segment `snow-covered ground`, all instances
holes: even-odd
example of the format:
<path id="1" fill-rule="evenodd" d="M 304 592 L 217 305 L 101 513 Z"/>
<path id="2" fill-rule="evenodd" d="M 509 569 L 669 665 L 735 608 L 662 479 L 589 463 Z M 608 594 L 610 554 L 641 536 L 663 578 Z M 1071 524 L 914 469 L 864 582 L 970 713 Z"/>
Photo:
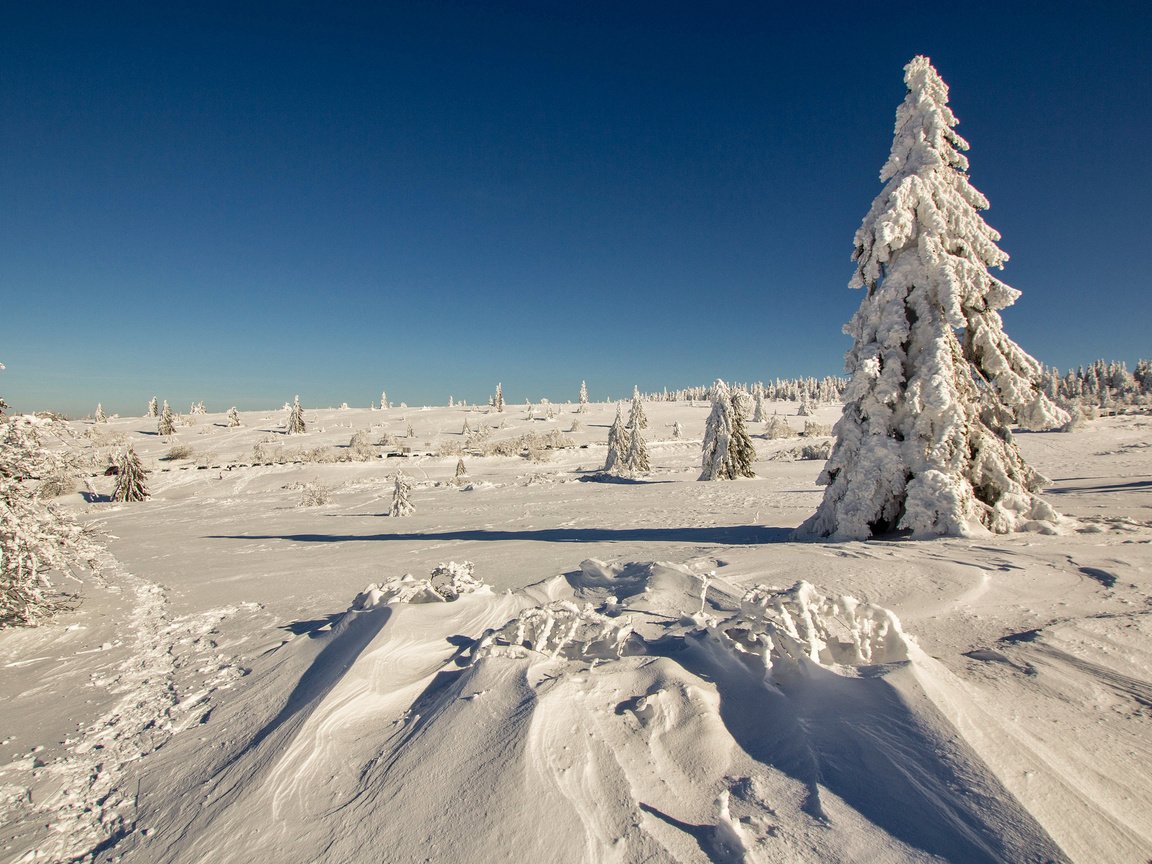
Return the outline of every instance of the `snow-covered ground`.
<path id="1" fill-rule="evenodd" d="M 306 410 L 307 434 L 283 436 L 284 411 L 242 413 L 240 429 L 211 413 L 164 441 L 149 418 L 76 425 L 96 458 L 128 441 L 152 470 L 148 502 L 108 504 L 113 477 L 94 476 L 86 493 L 61 500 L 111 535 L 102 573 L 76 586 L 83 603 L 41 628 L 0 631 L 0 859 L 7 861 L 402 862 L 441 861 L 862 861 L 1147 862 L 1152 850 L 1152 417 L 1105 417 L 1073 432 L 1019 434 L 1024 455 L 1053 482 L 1046 497 L 1070 519 L 1058 536 L 1028 534 L 928 541 L 794 543 L 789 534 L 820 502 L 819 462 L 770 459 L 805 440 L 757 438 L 756 479 L 697 482 L 706 403 L 646 403 L 652 474 L 633 481 L 598 479 L 615 405 L 555 406 L 554 420 L 508 405 L 503 415 L 465 408 Z M 465 423 L 494 427 L 490 441 L 571 428 L 572 447 L 544 452 L 547 460 L 463 454 L 467 477 L 453 482 Z M 366 462 L 314 462 L 305 450 L 344 453 L 357 430 L 398 439 Z M 388 517 L 395 470 L 414 478 L 413 516 Z M 307 483 L 329 488 L 328 504 L 299 507 Z M 799 430 L 795 404 L 769 404 Z M 191 447 L 191 458 L 160 461 L 176 443 Z M 832 424 L 840 408 L 823 406 L 814 420 Z"/>

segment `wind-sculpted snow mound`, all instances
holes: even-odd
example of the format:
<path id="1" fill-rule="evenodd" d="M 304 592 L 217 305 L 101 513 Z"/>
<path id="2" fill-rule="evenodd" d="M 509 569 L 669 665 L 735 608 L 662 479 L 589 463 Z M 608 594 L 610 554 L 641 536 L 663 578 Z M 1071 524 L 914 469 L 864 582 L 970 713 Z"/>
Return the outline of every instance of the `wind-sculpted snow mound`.
<path id="1" fill-rule="evenodd" d="M 876 605 L 862 602 L 848 595 L 832 597 L 821 594 L 808 582 L 800 581 L 788 590 L 757 585 L 745 594 L 740 603 L 741 612 L 738 621 L 727 623 L 722 629 L 732 640 L 737 650 L 750 650 L 761 654 L 768 671 L 781 662 L 795 664 L 806 660 L 828 668 L 855 667 L 904 661 L 908 660 L 908 643 L 895 613 Z"/>
<path id="2" fill-rule="evenodd" d="M 497 593 L 475 577 L 471 565 L 442 565 L 426 580 L 402 577 L 369 588 L 327 633 L 289 643 L 250 677 L 252 687 L 204 728 L 218 746 L 177 746 L 141 787 L 141 831 L 123 849 L 123 862 L 327 862 L 410 861 L 546 860 L 553 862 L 795 862 L 1064 861 L 1059 849 L 964 742 L 909 671 L 919 660 L 893 612 L 849 597 L 825 594 L 809 583 L 742 591 L 709 572 L 669 563 L 606 564 L 589 560 L 579 570 L 517 591 Z"/>
<path id="3" fill-rule="evenodd" d="M 373 583 L 355 597 L 351 609 L 359 611 L 383 605 L 452 602 L 462 595 L 483 591 L 491 592 L 491 587 L 474 577 L 474 564 L 468 561 L 458 564 L 453 561 L 439 564 L 428 579 L 417 579 L 411 574 L 405 574 L 380 584 Z"/>
<path id="4" fill-rule="evenodd" d="M 526 609 L 502 628 L 485 635 L 480 642 L 480 652 L 485 655 L 500 653 L 502 648 L 521 648 L 539 652 L 552 658 L 563 657 L 570 659 L 619 659 L 633 631 L 630 618 L 622 620 L 608 617 L 595 611 L 590 603 L 579 605 L 570 601 L 557 601 L 547 605 Z"/>

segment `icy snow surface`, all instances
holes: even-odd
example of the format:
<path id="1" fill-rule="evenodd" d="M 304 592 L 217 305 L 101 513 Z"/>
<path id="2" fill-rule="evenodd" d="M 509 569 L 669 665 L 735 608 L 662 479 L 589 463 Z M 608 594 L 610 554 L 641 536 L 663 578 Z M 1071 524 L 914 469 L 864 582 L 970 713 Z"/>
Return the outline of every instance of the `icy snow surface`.
<path id="1" fill-rule="evenodd" d="M 820 501 L 819 462 L 772 460 L 795 440 L 771 440 L 752 422 L 756 478 L 722 483 L 696 482 L 707 403 L 646 404 L 652 474 L 625 482 L 597 482 L 613 405 L 591 403 L 568 449 L 545 451 L 547 461 L 463 452 L 475 493 L 453 481 L 464 418 L 494 441 L 570 427 L 576 406 L 559 406 L 554 420 L 455 408 L 307 409 L 308 432 L 280 437 L 281 411 L 243 413 L 240 428 L 211 413 L 164 442 L 149 419 L 112 419 L 83 441 L 96 461 L 129 441 L 152 471 L 148 502 L 110 503 L 111 480 L 93 472 L 85 492 L 60 501 L 112 534 L 103 577 L 84 580 L 82 605 L 39 629 L 0 631 L 0 861 L 202 862 L 757 861 L 1145 862 L 1152 847 L 1152 617 L 1150 613 L 1152 418 L 1105 417 L 1071 433 L 1019 434 L 1020 448 L 1054 484 L 1045 492 L 1069 519 L 1064 534 L 922 541 L 792 543 L 791 532 Z M 342 454 L 357 431 L 402 436 L 409 453 L 377 443 L 372 461 L 316 461 L 317 453 Z M 413 481 L 413 516 L 388 517 L 393 477 L 399 464 Z M 328 487 L 328 505 L 297 508 L 301 483 Z M 190 457 L 160 461 L 175 443 L 191 446 Z M 821 406 L 815 421 L 832 423 L 839 406 Z M 794 403 L 767 406 L 796 421 Z"/>

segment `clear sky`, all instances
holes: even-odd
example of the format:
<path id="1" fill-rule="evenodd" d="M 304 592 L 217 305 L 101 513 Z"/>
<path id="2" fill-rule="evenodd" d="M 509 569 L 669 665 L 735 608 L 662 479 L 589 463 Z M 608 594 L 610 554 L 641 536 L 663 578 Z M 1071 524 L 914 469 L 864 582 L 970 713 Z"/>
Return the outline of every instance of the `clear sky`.
<path id="1" fill-rule="evenodd" d="M 1147 267 L 1152 186 L 1152 13 L 1146 3 L 725 3 L 613 0 L 364 3 L 232 2 L 65 3 L 17 0 L 0 6 L 0 363 L 0 391 L 15 408 L 140 414 L 153 394 L 181 409 L 202 398 L 210 409 L 275 407 L 298 393 L 305 405 L 369 404 L 382 390 L 410 404 L 484 400 L 501 381 L 507 401 L 575 399 L 583 378 L 594 400 L 660 387 L 840 373 L 848 341 L 840 330 L 861 299 L 850 289 L 852 235 L 878 191 L 908 59 L 927 53 L 949 86 L 960 133 L 972 143 L 970 179 L 993 204 L 985 215 L 1012 259 L 1001 277 L 1025 293 L 1005 317 L 1009 334 L 1041 360 L 1057 366 L 1152 355 Z"/>

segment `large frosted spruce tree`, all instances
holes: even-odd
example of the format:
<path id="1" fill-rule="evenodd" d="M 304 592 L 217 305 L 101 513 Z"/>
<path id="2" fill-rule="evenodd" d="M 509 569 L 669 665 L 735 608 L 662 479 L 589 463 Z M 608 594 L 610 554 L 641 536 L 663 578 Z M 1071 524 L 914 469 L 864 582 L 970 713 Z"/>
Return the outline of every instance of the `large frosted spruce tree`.
<path id="1" fill-rule="evenodd" d="M 989 203 L 968 181 L 967 143 L 954 131 L 957 121 L 947 104 L 948 89 L 926 57 L 919 56 L 905 66 L 906 98 L 897 111 L 893 149 L 879 177 L 885 184 L 855 236 L 856 272 L 849 286 L 867 290 L 861 305 L 844 330 L 855 341 L 845 360 L 851 377 L 833 451 L 820 480 L 828 486 L 818 511 L 799 530 L 805 536 L 860 539 L 895 530 L 910 530 L 914 536 L 967 535 L 984 527 L 998 533 L 1038 527 L 1059 517 L 1036 493 L 1045 481 L 1024 462 L 1009 430 L 1013 422 L 1032 429 L 1058 425 L 1068 418 L 1038 390 L 1042 366 L 1005 335 L 999 311 L 1015 302 L 1020 293 L 990 274 L 989 268 L 1001 268 L 1008 256 L 996 245 L 1001 236 L 979 216 Z"/>

